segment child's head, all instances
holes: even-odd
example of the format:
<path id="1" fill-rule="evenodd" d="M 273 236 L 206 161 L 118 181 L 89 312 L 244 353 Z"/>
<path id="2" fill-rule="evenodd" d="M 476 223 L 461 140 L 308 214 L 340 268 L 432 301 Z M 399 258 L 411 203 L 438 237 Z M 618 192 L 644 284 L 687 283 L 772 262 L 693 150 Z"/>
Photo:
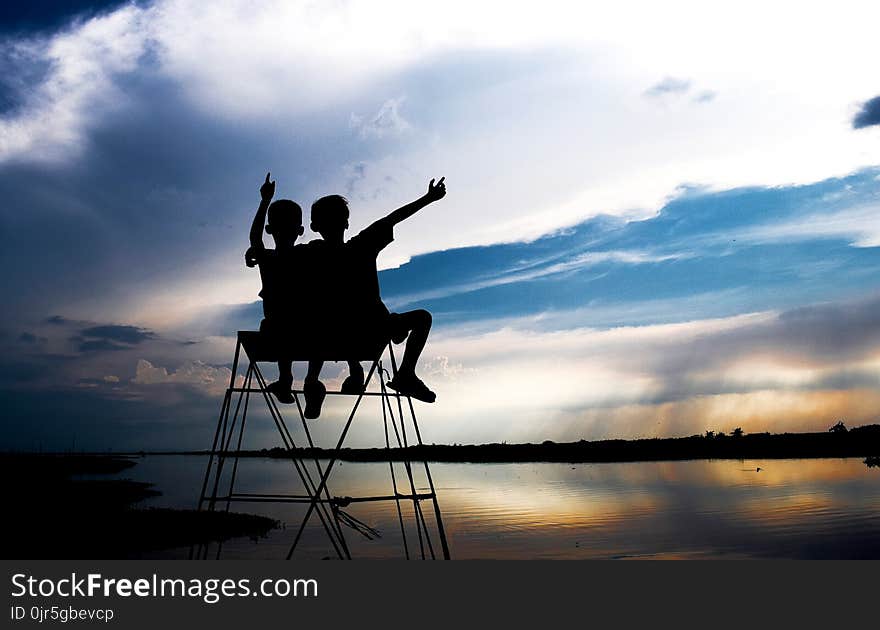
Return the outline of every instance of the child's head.
<path id="1" fill-rule="evenodd" d="M 345 231 L 348 227 L 349 214 L 348 201 L 340 195 L 329 195 L 316 200 L 311 207 L 311 229 L 320 234 L 326 240 L 341 240 Z"/>
<path id="2" fill-rule="evenodd" d="M 273 201 L 268 209 L 266 231 L 274 237 L 276 244 L 287 241 L 295 241 L 298 236 L 302 235 L 304 231 L 302 223 L 302 209 L 296 202 L 286 199 Z"/>

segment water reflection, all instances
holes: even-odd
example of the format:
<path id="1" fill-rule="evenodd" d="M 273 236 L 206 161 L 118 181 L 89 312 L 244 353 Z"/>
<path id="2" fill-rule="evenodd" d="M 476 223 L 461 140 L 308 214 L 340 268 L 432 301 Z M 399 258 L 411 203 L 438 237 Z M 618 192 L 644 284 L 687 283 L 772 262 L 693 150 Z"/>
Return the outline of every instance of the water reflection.
<path id="1" fill-rule="evenodd" d="M 437 489 L 453 558 L 712 558 L 721 557 L 880 558 L 880 472 L 854 459 L 655 462 L 607 464 L 431 464 L 431 469 Z M 127 476 L 156 483 L 163 496 L 149 501 L 153 506 L 194 507 L 206 459 L 196 456 L 148 456 Z M 268 515 L 287 525 L 261 541 L 235 540 L 224 544 L 222 558 L 284 558 L 305 508 L 291 505 L 240 504 L 233 509 Z M 402 543 L 394 503 L 353 505 L 348 512 L 382 532 L 382 537 L 371 542 L 347 531 L 353 557 L 402 558 Z M 237 489 L 244 492 L 285 493 L 296 491 L 295 476 L 288 461 L 251 459 L 241 461 Z M 337 466 L 330 483 L 336 495 L 382 494 L 391 490 L 387 463 L 342 463 Z M 315 518 L 296 557 L 334 557 Z M 172 550 L 157 555 L 175 557 L 185 556 L 188 550 Z M 412 516 L 412 504 L 403 504 L 404 516 Z M 415 530 L 407 533 L 413 545 Z"/>

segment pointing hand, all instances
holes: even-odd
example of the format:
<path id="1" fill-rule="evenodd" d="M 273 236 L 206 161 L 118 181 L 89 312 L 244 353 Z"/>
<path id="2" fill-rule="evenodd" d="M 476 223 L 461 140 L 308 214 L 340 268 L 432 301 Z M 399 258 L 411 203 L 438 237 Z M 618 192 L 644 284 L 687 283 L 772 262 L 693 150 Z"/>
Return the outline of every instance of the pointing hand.
<path id="1" fill-rule="evenodd" d="M 433 202 L 443 198 L 446 194 L 445 177 L 441 177 L 439 181 L 435 185 L 433 177 L 430 181 L 427 194 L 428 199 Z"/>
<path id="2" fill-rule="evenodd" d="M 270 173 L 267 172 L 266 178 L 260 189 L 261 198 L 265 201 L 270 201 L 274 197 L 276 181 L 270 181 Z"/>

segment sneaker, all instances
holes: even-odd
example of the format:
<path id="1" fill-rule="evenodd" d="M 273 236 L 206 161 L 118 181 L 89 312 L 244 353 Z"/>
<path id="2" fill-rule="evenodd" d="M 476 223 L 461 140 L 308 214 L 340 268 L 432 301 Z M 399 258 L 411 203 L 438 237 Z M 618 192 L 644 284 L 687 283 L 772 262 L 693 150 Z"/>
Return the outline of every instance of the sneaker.
<path id="1" fill-rule="evenodd" d="M 282 403 L 287 404 L 291 404 L 295 401 L 291 391 L 291 384 L 284 384 L 279 381 L 268 384 L 266 390 L 273 395 Z"/>
<path id="2" fill-rule="evenodd" d="M 436 394 L 427 387 L 424 382 L 414 375 L 407 375 L 398 373 L 395 378 L 387 382 L 387 386 L 402 395 L 410 397 L 428 403 L 433 403 L 436 399 Z"/>
<path id="3" fill-rule="evenodd" d="M 310 419 L 317 419 L 320 415 L 323 402 L 326 395 L 326 387 L 320 380 L 305 382 L 303 387 L 305 400 L 306 403 L 304 413 L 305 418 Z"/>

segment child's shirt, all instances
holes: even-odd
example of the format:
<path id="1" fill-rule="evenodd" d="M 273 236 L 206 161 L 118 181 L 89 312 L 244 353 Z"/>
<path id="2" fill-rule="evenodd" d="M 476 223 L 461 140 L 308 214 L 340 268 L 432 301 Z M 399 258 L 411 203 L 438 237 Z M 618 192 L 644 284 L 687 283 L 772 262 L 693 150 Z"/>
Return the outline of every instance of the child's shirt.
<path id="1" fill-rule="evenodd" d="M 364 316 L 371 317 L 387 316 L 388 310 L 382 301 L 378 277 L 377 258 L 380 252 L 394 240 L 393 224 L 386 219 L 381 218 L 344 243 L 346 272 L 348 276 L 348 287 L 351 301 L 361 309 Z"/>
<path id="2" fill-rule="evenodd" d="M 264 316 L 268 319 L 287 318 L 293 317 L 295 310 L 294 305 L 295 301 L 294 294 L 295 289 L 294 274 L 298 271 L 302 271 L 305 253 L 306 249 L 304 245 L 296 245 L 292 248 L 276 249 L 256 248 L 251 252 L 259 267 L 262 283 L 262 288 L 259 294 L 263 301 Z"/>
<path id="3" fill-rule="evenodd" d="M 380 252 L 393 241 L 393 224 L 386 219 L 380 219 L 338 247 L 329 246 L 322 238 L 311 241 L 308 245 L 312 253 L 309 275 L 311 276 L 310 290 L 323 313 L 322 319 L 329 326 L 350 326 L 355 322 L 359 328 L 381 322 L 390 312 L 381 300 L 377 269 L 377 258 Z"/>

